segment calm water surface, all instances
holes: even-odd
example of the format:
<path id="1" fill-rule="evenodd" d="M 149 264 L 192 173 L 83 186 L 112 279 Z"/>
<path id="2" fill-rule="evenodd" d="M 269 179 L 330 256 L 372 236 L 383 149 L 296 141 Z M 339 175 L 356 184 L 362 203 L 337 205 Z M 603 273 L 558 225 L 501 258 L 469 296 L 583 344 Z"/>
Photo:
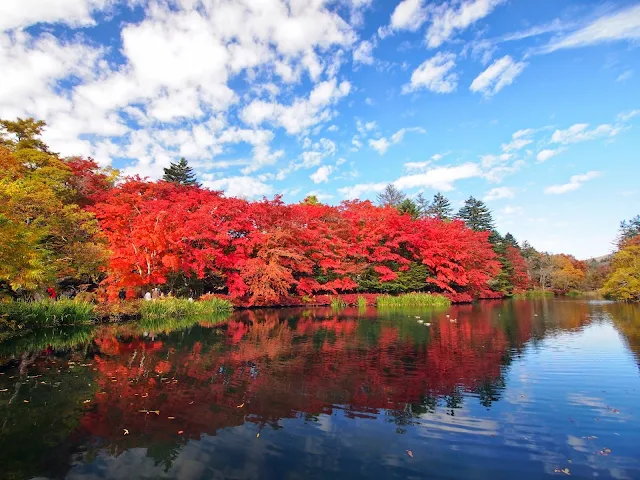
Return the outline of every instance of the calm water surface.
<path id="1" fill-rule="evenodd" d="M 542 300 L 487 302 L 441 310 L 387 311 L 348 309 L 288 309 L 239 312 L 223 323 L 167 320 L 145 324 L 41 332 L 0 344 L 0 478 L 132 479 L 139 478 L 220 479 L 329 479 L 456 478 L 525 479 L 545 476 L 640 479 L 640 307 L 595 301 Z"/>

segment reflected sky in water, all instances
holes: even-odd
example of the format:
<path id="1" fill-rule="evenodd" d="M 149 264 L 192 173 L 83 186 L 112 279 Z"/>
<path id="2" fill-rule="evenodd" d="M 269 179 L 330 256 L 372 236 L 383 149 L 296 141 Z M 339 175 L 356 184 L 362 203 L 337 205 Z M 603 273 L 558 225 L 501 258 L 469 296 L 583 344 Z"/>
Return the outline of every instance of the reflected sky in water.
<path id="1" fill-rule="evenodd" d="M 552 475 L 592 478 L 640 478 L 640 421 L 637 398 L 640 391 L 640 307 L 606 302 L 571 300 L 513 300 L 454 306 L 447 310 L 295 309 L 241 311 L 226 319 L 168 319 L 151 323 L 39 332 L 0 343 L 0 465 L 0 478 L 128 479 L 133 478 L 267 478 L 535 478 Z"/>

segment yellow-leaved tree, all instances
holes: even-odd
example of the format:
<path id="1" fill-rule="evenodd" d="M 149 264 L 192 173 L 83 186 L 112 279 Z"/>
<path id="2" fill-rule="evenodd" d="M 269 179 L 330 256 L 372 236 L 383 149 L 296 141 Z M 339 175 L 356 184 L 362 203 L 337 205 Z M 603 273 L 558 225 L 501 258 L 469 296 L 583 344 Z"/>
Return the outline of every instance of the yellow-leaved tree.
<path id="1" fill-rule="evenodd" d="M 620 243 L 620 249 L 614 256 L 612 263 L 612 270 L 605 282 L 603 290 L 606 296 L 616 300 L 632 302 L 640 302 L 640 235 Z"/>
<path id="2" fill-rule="evenodd" d="M 50 151 L 40 138 L 45 123 L 31 119 L 0 120 L 0 279 L 14 291 L 30 291 L 65 280 L 96 281 L 106 256 L 105 243 L 100 237 L 98 225 L 92 214 L 78 205 L 73 170 L 65 161 Z"/>

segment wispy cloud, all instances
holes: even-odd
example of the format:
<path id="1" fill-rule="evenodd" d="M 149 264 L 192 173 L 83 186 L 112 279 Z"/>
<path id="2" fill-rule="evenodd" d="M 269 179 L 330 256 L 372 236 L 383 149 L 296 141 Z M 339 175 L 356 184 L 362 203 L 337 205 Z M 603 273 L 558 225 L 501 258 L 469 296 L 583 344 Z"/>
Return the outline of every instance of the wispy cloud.
<path id="1" fill-rule="evenodd" d="M 498 187 L 492 189 L 488 191 L 484 198 L 484 201 L 490 201 L 509 198 L 514 198 L 516 191 L 513 187 Z"/>
<path id="2" fill-rule="evenodd" d="M 552 143 L 568 144 L 577 143 L 603 137 L 611 137 L 615 136 L 622 131 L 622 127 L 608 124 L 602 124 L 590 130 L 589 129 L 589 124 L 583 123 L 585 124 L 575 124 L 565 130 L 556 130 L 553 134 L 551 140 Z"/>
<path id="3" fill-rule="evenodd" d="M 510 55 L 506 55 L 496 61 L 471 82 L 470 91 L 480 93 L 488 97 L 496 94 L 506 86 L 512 84 L 516 77 L 520 75 L 526 66 L 526 62 L 515 62 Z"/>
<path id="4" fill-rule="evenodd" d="M 540 53 L 548 53 L 563 49 L 576 48 L 603 43 L 618 41 L 632 41 L 640 39 L 640 5 L 634 5 L 634 6 L 603 16 L 583 27 L 566 35 L 554 39 L 549 43 L 537 51 Z"/>
<path id="5" fill-rule="evenodd" d="M 573 191 L 577 190 L 586 182 L 601 176 L 601 172 L 595 171 L 591 171 L 584 174 L 579 175 L 575 175 L 571 177 L 568 183 L 557 185 L 553 185 L 546 188 L 545 191 L 546 194 L 551 194 L 555 195 L 564 194 Z"/>

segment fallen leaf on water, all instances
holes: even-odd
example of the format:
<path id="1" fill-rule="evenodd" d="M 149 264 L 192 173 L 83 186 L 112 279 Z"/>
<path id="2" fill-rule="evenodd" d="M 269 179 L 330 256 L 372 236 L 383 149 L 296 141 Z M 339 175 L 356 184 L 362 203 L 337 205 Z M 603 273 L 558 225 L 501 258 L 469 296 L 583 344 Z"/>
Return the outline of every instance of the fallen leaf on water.
<path id="1" fill-rule="evenodd" d="M 24 403 L 29 403 L 29 400 L 23 400 Z"/>
<path id="2" fill-rule="evenodd" d="M 166 417 L 170 420 L 172 420 L 176 418 L 172 416 L 168 416 L 170 417 Z"/>
<path id="3" fill-rule="evenodd" d="M 85 403 L 89 403 L 92 401 L 90 400 L 86 400 L 82 402 L 84 403 L 87 404 Z"/>
<path id="4" fill-rule="evenodd" d="M 259 438 L 260 437 L 260 433 L 257 433 L 256 438 Z"/>
<path id="5" fill-rule="evenodd" d="M 406 451 L 409 457 L 413 458 L 413 454 L 411 450 L 408 450 Z"/>
<path id="6" fill-rule="evenodd" d="M 1 389 L 0 392 L 5 392 L 9 390 L 5 388 L 6 389 Z"/>
<path id="7" fill-rule="evenodd" d="M 124 435 L 128 435 L 129 434 L 129 430 L 125 428 L 124 430 L 123 428 Z"/>
<path id="8" fill-rule="evenodd" d="M 611 453 L 611 449 L 607 448 L 603 448 L 599 453 L 600 455 L 607 456 Z"/>
<path id="9" fill-rule="evenodd" d="M 241 408 L 244 407 L 245 403 L 243 402 L 242 404 L 238 405 L 237 404 L 237 408 Z"/>
<path id="10" fill-rule="evenodd" d="M 554 473 L 562 473 L 570 476 L 570 472 L 568 468 L 561 469 L 559 468 L 555 468 Z"/>
<path id="11" fill-rule="evenodd" d="M 184 434 L 183 433 L 183 430 L 179 430 L 177 433 L 180 435 Z"/>

